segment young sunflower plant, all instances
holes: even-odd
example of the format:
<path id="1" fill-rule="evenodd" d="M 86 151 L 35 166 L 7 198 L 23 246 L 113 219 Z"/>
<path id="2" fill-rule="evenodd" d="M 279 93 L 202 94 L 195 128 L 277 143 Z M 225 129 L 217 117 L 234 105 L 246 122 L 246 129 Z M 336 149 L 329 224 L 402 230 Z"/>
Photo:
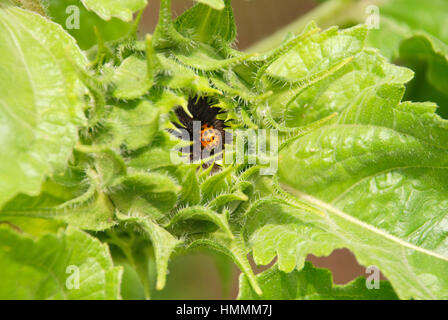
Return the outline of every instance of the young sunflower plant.
<path id="1" fill-rule="evenodd" d="M 170 0 L 160 0 L 159 22 L 153 34 L 137 38 L 137 29 L 146 1 L 56 1 L 5 1 L 0 4 L 0 126 L 2 134 L 0 169 L 0 251 L 1 281 L 0 298 L 49 298 L 86 299 L 151 298 L 155 291 L 164 289 L 171 257 L 202 249 L 231 259 L 241 271 L 239 299 L 331 299 L 448 298 L 447 195 L 448 123 L 435 113 L 436 104 L 402 101 L 405 84 L 413 78 L 413 71 L 390 63 L 378 50 L 367 46 L 368 28 L 362 24 L 340 30 L 335 26 L 323 31 L 311 21 L 300 33 L 287 35 L 278 46 L 264 52 L 246 53 L 234 49 L 236 30 L 230 0 L 202 0 L 173 20 Z M 307 254 L 327 255 L 337 248 L 349 248 L 363 266 L 376 266 L 389 279 L 380 282 L 379 289 L 368 290 L 362 277 L 344 286 L 334 286 L 328 272 L 304 263 Z M 64 29 L 65 16 L 60 14 L 60 7 L 76 6 L 86 20 L 82 29 Z M 259 265 L 275 264 L 256 277 L 249 260 Z"/>

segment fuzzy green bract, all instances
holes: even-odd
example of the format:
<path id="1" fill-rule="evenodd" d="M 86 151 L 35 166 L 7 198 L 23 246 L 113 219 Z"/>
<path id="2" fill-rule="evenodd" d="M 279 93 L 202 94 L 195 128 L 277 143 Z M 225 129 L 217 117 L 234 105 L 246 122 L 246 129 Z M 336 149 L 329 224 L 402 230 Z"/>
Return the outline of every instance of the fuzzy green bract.
<path id="1" fill-rule="evenodd" d="M 50 14 L 57 6 L 47 7 L 47 15 L 9 4 L 0 4 L 0 78 L 5 85 L 0 90 L 0 129 L 2 133 L 0 168 L 0 254 L 8 282 L 20 277 L 19 290 L 11 291 L 15 284 L 0 287 L 0 298 L 108 299 L 123 298 L 151 298 L 152 292 L 165 287 L 171 257 L 202 248 L 215 251 L 223 265 L 231 261 L 241 269 L 240 299 L 425 299 L 448 298 L 448 242 L 447 234 L 448 122 L 436 114 L 436 104 L 405 101 L 405 85 L 413 78 L 412 70 L 391 64 L 379 51 L 366 45 L 370 33 L 364 24 L 341 30 L 336 27 L 321 31 L 312 21 L 299 35 L 287 37 L 276 49 L 250 55 L 233 49 L 236 31 L 230 0 L 200 1 L 173 21 L 170 0 L 161 0 L 159 21 L 154 33 L 139 40 L 136 34 L 138 20 L 131 22 L 132 13 L 145 7 L 145 1 L 87 1 L 82 1 L 91 18 L 108 20 L 114 17 L 130 22 L 125 32 L 113 33 L 117 20 L 97 24 L 97 44 L 92 46 L 80 33 L 73 33 L 74 39 L 59 25 L 63 15 Z M 242 162 L 222 163 L 216 172 L 200 163 L 174 163 L 173 150 L 181 142 L 168 132 L 176 120 L 174 107 L 186 108 L 189 98 L 208 95 L 225 113 L 221 115 L 231 128 L 241 130 L 240 139 L 248 129 L 276 129 L 279 137 L 278 171 L 271 175 L 262 175 L 266 159 L 245 156 Z M 367 290 L 362 277 L 344 286 L 333 286 L 330 273 L 305 264 L 306 254 L 327 255 L 337 248 L 349 248 L 363 266 L 376 266 L 387 278 L 378 290 Z M 80 289 L 74 292 L 66 286 L 68 265 L 73 265 L 81 270 Z M 267 265 L 277 258 L 276 265 L 256 277 L 248 259 L 249 253 L 258 265 Z M 17 275 L 18 270 L 26 270 L 26 277 Z M 46 279 L 46 272 L 56 275 Z"/>

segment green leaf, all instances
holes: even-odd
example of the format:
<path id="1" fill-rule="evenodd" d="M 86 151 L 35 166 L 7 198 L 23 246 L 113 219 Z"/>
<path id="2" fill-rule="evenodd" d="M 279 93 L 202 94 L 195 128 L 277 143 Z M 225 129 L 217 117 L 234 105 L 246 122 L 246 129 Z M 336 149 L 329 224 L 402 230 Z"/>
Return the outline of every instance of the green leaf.
<path id="1" fill-rule="evenodd" d="M 104 194 L 95 190 L 94 184 L 88 186 L 87 190 L 80 190 L 84 193 L 78 194 L 81 191 L 76 188 L 66 188 L 51 181 L 47 181 L 42 185 L 41 194 L 33 197 L 21 194 L 6 203 L 0 212 L 0 218 L 7 220 L 26 217 L 47 219 L 64 222 L 82 229 L 99 231 L 106 229 L 114 225 L 114 209 L 108 197 Z"/>
<path id="2" fill-rule="evenodd" d="M 0 89 L 0 124 L 2 140 L 0 144 L 0 152 L 2 156 L 0 163 L 0 207 L 10 198 L 21 192 L 36 196 L 45 177 L 63 169 L 78 139 L 78 126 L 84 123 L 83 104 L 78 97 L 85 91 L 73 67 L 73 62 L 85 66 L 86 60 L 73 39 L 59 26 L 32 12 L 0 4 L 0 54 L 2 58 L 0 65 L 0 80 L 3 84 Z"/>
<path id="3" fill-rule="evenodd" d="M 300 268 L 303 264 L 304 254 L 312 252 L 318 255 L 328 255 L 334 248 L 347 247 L 354 252 L 359 262 L 365 265 L 376 265 L 388 278 L 400 298 L 446 298 L 448 294 L 448 284 L 446 276 L 448 257 L 445 204 L 448 200 L 446 186 L 448 155 L 448 123 L 434 114 L 435 104 L 424 104 L 400 103 L 404 90 L 402 86 L 384 84 L 363 92 L 340 115 L 335 122 L 298 139 L 279 153 L 279 176 L 284 186 L 290 193 L 325 211 L 325 217 L 284 208 L 264 208 L 278 213 L 275 222 L 269 222 L 272 218 L 260 216 L 260 208 L 250 213 L 252 222 L 250 239 L 255 247 L 254 254 L 256 262 L 267 263 L 274 255 L 273 249 L 279 253 L 279 269 L 285 271 L 292 270 L 297 263 Z M 274 234 L 283 235 L 268 241 Z"/>
<path id="4" fill-rule="evenodd" d="M 413 68 L 417 73 L 417 77 L 409 86 L 408 98 L 417 101 L 425 101 L 430 100 L 438 103 L 441 108 L 438 113 L 446 118 L 448 114 L 448 36 L 446 30 L 446 22 L 448 18 L 448 2 L 441 0 L 424 1 L 414 0 L 390 0 L 380 7 L 381 19 L 379 28 L 370 30 L 368 40 L 369 44 L 380 49 L 383 54 L 393 61 L 400 61 L 400 64 Z M 430 87 L 423 90 L 419 89 L 423 87 Z"/>
<path id="5" fill-rule="evenodd" d="M 64 227 L 64 223 L 58 222 L 54 220 L 42 219 L 38 218 L 22 217 L 8 217 L 8 219 L 2 219 L 0 224 L 8 225 L 17 231 L 20 231 L 33 236 L 40 237 L 49 233 L 56 234 L 60 228 Z"/>
<path id="6" fill-rule="evenodd" d="M 446 26 L 444 23 L 448 17 L 448 3 L 443 0 L 433 0 L 424 2 L 417 0 L 390 0 L 380 7 L 382 18 L 394 20 L 396 24 L 409 27 L 414 30 L 425 31 L 444 42 L 448 42 L 448 35 L 446 32 Z M 378 29 L 372 29 L 373 32 Z M 417 11 L 419 15 L 415 15 Z"/>
<path id="7" fill-rule="evenodd" d="M 120 299 L 119 290 L 120 286 L 122 269 L 113 265 L 107 245 L 103 244 L 97 239 L 81 231 L 71 228 L 62 231 L 57 234 L 47 234 L 37 238 L 22 234 L 2 226 L 0 230 L 0 266 L 2 271 L 0 278 L 3 285 L 0 289 L 0 299 Z M 75 280 L 79 275 L 79 281 Z"/>
<path id="8" fill-rule="evenodd" d="M 257 300 L 261 299 L 272 300 L 385 300 L 398 299 L 388 281 L 383 281 L 379 282 L 379 289 L 373 288 L 369 290 L 366 286 L 366 278 L 360 277 L 345 285 L 333 285 L 332 276 L 330 270 L 324 269 L 314 268 L 310 262 L 307 262 L 302 270 L 295 270 L 290 273 L 286 273 L 281 271 L 275 266 L 257 275 L 257 280 L 263 290 L 263 294 L 259 296 L 253 291 L 245 275 L 240 275 L 240 286 L 238 299 L 247 300 Z"/>
<path id="9" fill-rule="evenodd" d="M 129 265 L 130 264 L 123 262 L 123 272 L 121 289 L 121 293 L 123 300 L 144 300 L 145 298 L 144 289 L 142 285 L 141 281 L 137 273 L 134 268 Z"/>
<path id="10" fill-rule="evenodd" d="M 345 109 L 351 102 L 355 98 L 365 90 L 383 83 L 404 83 L 412 79 L 413 72 L 404 68 L 392 65 L 375 51 L 363 48 L 367 33 L 367 29 L 361 25 L 353 28 L 338 31 L 336 28 L 331 28 L 321 33 L 310 36 L 277 60 L 267 69 L 268 75 L 281 82 L 286 81 L 286 88 L 279 88 L 274 84 L 267 88 L 272 90 L 276 93 L 269 97 L 271 107 L 270 111 L 275 118 L 285 122 L 287 126 L 296 127 L 308 124 Z M 313 28 L 313 24 L 309 28 Z"/>
<path id="11" fill-rule="evenodd" d="M 109 21 L 106 22 L 93 12 L 89 11 L 81 4 L 79 0 L 52 0 L 50 1 L 46 1 L 46 12 L 51 19 L 65 28 L 67 32 L 75 38 L 79 46 L 83 49 L 88 49 L 97 44 L 97 40 L 94 36 L 96 27 L 103 41 L 109 41 L 116 40 L 125 36 L 132 30 L 132 23 L 123 21 L 114 17 Z"/>
<path id="12" fill-rule="evenodd" d="M 81 0 L 81 1 L 87 9 L 93 11 L 100 17 L 105 20 L 109 20 L 113 17 L 119 18 L 124 21 L 131 21 L 132 19 L 133 13 L 144 8 L 148 2 L 145 0 L 125 0 L 127 1 L 119 0 Z"/>
<path id="13" fill-rule="evenodd" d="M 303 268 L 306 254 L 327 255 L 337 248 L 349 248 L 363 265 L 376 265 L 387 277 L 399 298 L 448 298 L 448 260 L 446 207 L 447 209 L 448 123 L 435 115 L 435 104 L 403 102 L 404 86 L 414 76 L 411 70 L 391 64 L 374 49 L 366 49 L 367 26 L 357 26 L 343 31 L 333 27 L 323 32 L 312 22 L 298 37 L 288 35 L 280 46 L 264 54 L 246 54 L 231 48 L 236 32 L 230 1 L 203 0 L 173 22 L 170 0 L 160 0 L 159 22 L 153 36 L 146 36 L 146 41 L 137 41 L 129 31 L 118 42 L 119 33 L 111 32 L 108 44 L 101 39 L 110 29 L 100 24 L 96 31 L 98 46 L 89 51 L 89 57 L 98 54 L 85 71 L 86 60 L 72 39 L 61 28 L 31 12 L 0 4 L 0 31 L 0 53 L 5 59 L 0 62 L 0 77 L 7 85 L 0 95 L 0 127 L 10 131 L 2 135 L 4 160 L 0 160 L 0 224 L 41 237 L 55 237 L 56 230 L 65 224 L 95 231 L 112 228 L 96 235 L 111 244 L 116 262 L 127 267 L 125 297 L 150 297 L 153 275 L 157 273 L 157 289 L 163 288 L 172 254 L 197 246 L 213 249 L 230 257 L 245 274 L 243 291 L 250 297 L 281 298 L 327 298 L 344 295 L 377 298 L 381 296 L 362 291 L 360 280 L 344 287 L 331 287 L 331 279 L 325 271 Z M 209 96 L 224 112 L 217 116 L 233 128 L 244 130 L 237 138 L 249 150 L 244 129 L 276 129 L 280 132 L 279 176 L 259 176 L 262 158 L 243 157 L 245 163 L 229 165 L 218 160 L 219 166 L 174 165 L 169 155 L 179 141 L 168 133 L 176 119 L 172 108 L 180 106 L 186 109 L 189 99 L 196 96 Z M 417 79 L 409 85 L 411 97 L 420 97 L 423 90 L 429 96 L 445 87 L 443 32 L 438 34 L 433 29 L 416 30 L 408 26 L 413 37 L 400 40 L 399 57 L 416 66 Z M 123 2 L 84 0 L 86 6 L 106 19 L 116 16 L 130 21 L 133 12 L 146 4 L 144 0 Z M 251 250 L 256 264 L 268 264 L 277 256 L 278 270 L 273 269 L 256 278 L 247 257 Z M 428 73 L 428 81 L 420 76 L 426 65 L 434 71 Z M 22 122 L 35 125 L 31 131 L 18 127 Z M 7 84 L 18 82 L 20 91 Z M 265 140 L 271 146 L 276 143 L 270 138 Z M 329 5 L 321 14 L 328 16 Z M 19 129 L 9 130 L 11 122 Z M 78 74 L 88 90 L 78 81 Z"/>

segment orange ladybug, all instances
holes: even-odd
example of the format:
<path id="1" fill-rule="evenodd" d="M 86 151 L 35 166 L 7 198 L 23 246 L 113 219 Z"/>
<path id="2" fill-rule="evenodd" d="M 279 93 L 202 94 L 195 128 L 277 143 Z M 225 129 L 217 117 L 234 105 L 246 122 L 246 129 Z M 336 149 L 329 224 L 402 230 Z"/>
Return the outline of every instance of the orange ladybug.
<path id="1" fill-rule="evenodd" d="M 225 112 L 218 107 L 212 107 L 214 101 L 212 97 L 197 97 L 195 96 L 188 99 L 188 110 L 190 115 L 186 113 L 184 109 L 180 106 L 175 108 L 174 111 L 180 123 L 172 122 L 176 128 L 188 131 L 188 140 L 194 143 L 190 146 L 190 159 L 193 161 L 201 160 L 203 156 L 208 157 L 215 155 L 215 152 L 220 152 L 225 149 L 225 144 L 233 143 L 231 133 L 226 131 L 227 126 L 224 120 L 216 117 L 220 114 Z M 213 166 L 211 173 L 218 171 L 220 166 L 214 162 L 220 157 L 216 157 L 202 164 L 202 168 L 208 168 L 213 162 Z M 169 132 L 177 137 L 185 139 L 179 131 L 169 129 Z M 194 121 L 200 121 L 200 128 L 194 126 Z M 199 144 L 200 148 L 196 148 Z"/>
<path id="2" fill-rule="evenodd" d="M 211 125 L 207 124 L 205 124 L 201 126 L 201 144 L 203 148 L 212 149 L 216 148 L 219 145 L 220 141 L 220 132 Z"/>

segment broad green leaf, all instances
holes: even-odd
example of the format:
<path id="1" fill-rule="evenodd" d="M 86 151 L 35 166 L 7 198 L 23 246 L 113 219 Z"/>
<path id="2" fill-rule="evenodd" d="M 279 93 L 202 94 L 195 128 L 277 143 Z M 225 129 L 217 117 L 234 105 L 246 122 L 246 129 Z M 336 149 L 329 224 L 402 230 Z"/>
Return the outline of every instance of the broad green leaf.
<path id="1" fill-rule="evenodd" d="M 367 29 L 363 25 L 339 31 L 335 28 L 331 28 L 321 33 L 307 37 L 295 47 L 274 62 L 267 70 L 268 75 L 287 83 L 284 88 L 268 87 L 276 93 L 268 98 L 270 102 L 272 115 L 282 121 L 288 126 L 294 127 L 308 124 L 331 114 L 342 110 L 348 106 L 354 98 L 367 89 L 383 83 L 404 83 L 412 79 L 412 72 L 407 69 L 390 64 L 374 50 L 365 49 L 364 44 L 367 33 Z"/>
<path id="2" fill-rule="evenodd" d="M 330 270 L 314 268 L 310 262 L 307 262 L 302 270 L 299 271 L 295 270 L 290 273 L 281 272 L 275 265 L 257 276 L 257 280 L 263 290 L 263 294 L 259 296 L 252 290 L 245 275 L 240 275 L 240 286 L 238 299 L 247 300 L 257 300 L 261 299 L 272 300 L 385 300 L 398 299 L 388 281 L 380 281 L 378 289 L 373 288 L 369 290 L 366 286 L 366 278 L 360 277 L 345 285 L 333 285 L 332 276 Z"/>
<path id="3" fill-rule="evenodd" d="M 249 235 L 249 246 L 252 246 L 254 259 L 257 264 L 267 265 L 276 255 L 278 259 L 279 269 L 287 273 L 291 272 L 296 268 L 301 269 L 307 254 L 311 253 L 318 256 L 328 256 L 335 248 L 347 248 L 354 252 L 358 261 L 365 266 L 376 266 L 389 279 L 394 290 L 401 299 L 443 299 L 447 298 L 446 287 L 446 277 L 447 263 L 445 258 L 426 250 L 418 249 L 402 240 L 362 222 L 345 213 L 328 206 L 326 216 L 322 218 L 316 214 L 294 209 L 289 206 L 277 205 L 266 205 L 258 207 L 255 212 L 250 213 L 247 227 Z M 310 202 L 317 206 L 322 204 L 316 201 Z"/>
<path id="4" fill-rule="evenodd" d="M 79 46 L 83 49 L 88 49 L 97 44 L 97 38 L 94 36 L 96 27 L 103 41 L 109 41 L 116 40 L 125 36 L 132 30 L 132 24 L 113 17 L 110 21 L 105 21 L 93 12 L 87 10 L 82 4 L 80 0 L 47 0 L 46 11 L 48 16 L 54 21 L 64 27 L 64 29 L 76 39 Z"/>
<path id="5" fill-rule="evenodd" d="M 423 299 L 446 298 L 448 294 L 447 270 L 448 262 L 446 202 L 448 204 L 446 185 L 448 157 L 448 123 L 434 114 L 435 105 L 400 102 L 404 91 L 403 86 L 383 84 L 362 92 L 339 116 L 336 121 L 302 137 L 279 153 L 279 176 L 283 185 L 290 193 L 325 211 L 325 217 L 284 208 L 264 208 L 270 212 L 277 212 L 276 217 L 269 218 L 258 209 L 251 211 L 250 239 L 254 247 L 254 257 L 257 262 L 268 263 L 278 250 L 280 270 L 289 271 L 297 265 L 301 268 L 306 253 L 326 255 L 336 248 L 347 247 L 354 252 L 359 262 L 367 266 L 376 264 L 390 281 L 400 298 L 416 298 Z"/>
<path id="6" fill-rule="evenodd" d="M 81 1 L 87 9 L 93 11 L 100 17 L 105 20 L 109 20 L 113 17 L 119 18 L 124 21 L 131 21 L 132 19 L 133 13 L 144 8 L 148 2 L 145 0 L 81 0 Z"/>
<path id="7" fill-rule="evenodd" d="M 1 135 L 0 152 L 2 156 L 0 163 L 0 206 L 19 192 L 36 196 L 45 177 L 63 169 L 78 139 L 78 127 L 84 123 L 83 104 L 79 98 L 84 90 L 73 67 L 74 62 L 84 67 L 86 60 L 73 39 L 59 26 L 34 13 L 0 3 L 0 54 L 2 58 L 0 64 L 0 82 L 3 84 L 0 89 L 0 121 Z"/>
<path id="8" fill-rule="evenodd" d="M 420 1 L 418 0 L 388 0 L 380 8 L 381 16 L 386 20 L 392 19 L 399 26 L 405 26 L 409 27 L 413 30 L 425 31 L 442 41 L 448 42 L 448 31 L 447 33 L 445 22 L 448 17 L 448 3 L 443 0 Z M 378 29 L 372 29 L 373 32 Z"/>
<path id="9" fill-rule="evenodd" d="M 119 290 L 120 286 L 122 269 L 113 265 L 107 245 L 102 243 L 97 239 L 83 232 L 73 228 L 62 230 L 57 234 L 47 234 L 37 238 L 18 232 L 4 226 L 0 228 L 0 263 L 2 272 L 0 278 L 3 285 L 0 289 L 0 299 L 120 299 Z"/>
<path id="10" fill-rule="evenodd" d="M 329 67 L 342 60 L 353 56 L 360 52 L 364 47 L 364 41 L 367 34 L 367 29 L 362 26 L 357 26 L 343 30 L 333 27 L 321 32 L 319 28 L 312 21 L 304 30 L 301 34 L 287 41 L 278 48 L 276 48 L 261 56 L 269 61 L 276 57 L 273 63 L 268 65 L 266 72 L 270 76 L 295 82 L 300 81 L 305 75 L 309 75 L 320 71 L 329 69 Z"/>
<path id="11" fill-rule="evenodd" d="M 370 45 L 379 48 L 384 55 L 393 61 L 400 61 L 400 64 L 413 68 L 417 73 L 417 77 L 409 86 L 408 98 L 417 101 L 425 101 L 430 100 L 438 103 L 441 108 L 438 112 L 446 118 L 448 114 L 448 35 L 446 27 L 446 22 L 448 18 L 448 2 L 443 0 L 422 1 L 418 0 L 391 0 L 385 2 L 380 8 L 381 19 L 379 28 L 373 28 L 369 34 L 368 41 Z M 424 91 L 419 89 L 425 87 Z"/>

